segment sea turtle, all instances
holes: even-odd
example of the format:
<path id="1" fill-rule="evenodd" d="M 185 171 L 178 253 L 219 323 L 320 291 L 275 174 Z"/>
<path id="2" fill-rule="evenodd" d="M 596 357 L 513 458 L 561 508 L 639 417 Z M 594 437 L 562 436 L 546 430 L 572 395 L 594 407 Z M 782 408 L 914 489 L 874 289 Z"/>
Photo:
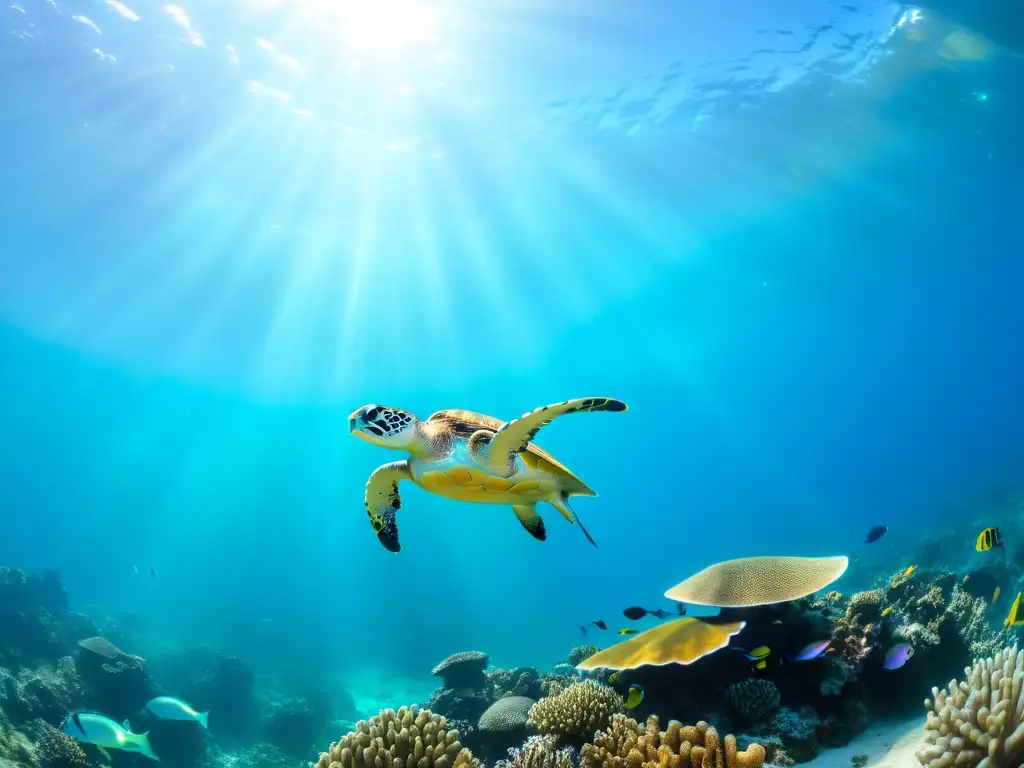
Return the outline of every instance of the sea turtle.
<path id="1" fill-rule="evenodd" d="M 408 479 L 426 490 L 449 499 L 478 503 L 511 505 L 518 520 L 532 536 L 542 541 L 547 537 L 544 524 L 535 507 L 540 500 L 551 504 L 570 522 L 576 521 L 591 544 L 597 545 L 568 505 L 569 496 L 597 496 L 591 489 L 554 458 L 531 442 L 539 430 L 556 418 L 569 413 L 598 411 L 619 412 L 628 410 L 624 402 L 609 398 L 592 397 L 575 399 L 542 407 L 510 422 L 465 410 L 445 410 L 434 413 L 425 421 L 418 420 L 413 413 L 370 403 L 349 415 L 349 432 L 371 444 L 409 452 L 409 458 L 380 466 L 369 476 L 365 491 L 365 506 L 380 543 L 391 552 L 400 551 L 396 514 L 401 505 L 398 483 Z"/>

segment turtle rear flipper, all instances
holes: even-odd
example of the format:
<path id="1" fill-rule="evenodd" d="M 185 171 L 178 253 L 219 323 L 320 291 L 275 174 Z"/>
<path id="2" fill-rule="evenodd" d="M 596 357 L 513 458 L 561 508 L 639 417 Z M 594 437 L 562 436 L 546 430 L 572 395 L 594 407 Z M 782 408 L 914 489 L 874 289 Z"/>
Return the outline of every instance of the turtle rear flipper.
<path id="1" fill-rule="evenodd" d="M 546 541 L 546 530 L 542 519 L 536 510 L 536 504 L 526 504 L 522 505 L 513 505 L 513 509 L 517 518 L 523 526 L 532 536 L 540 541 Z"/>
<path id="2" fill-rule="evenodd" d="M 390 551 L 396 553 L 400 551 L 396 514 L 401 505 L 401 501 L 398 486 L 399 481 L 412 479 L 408 461 L 397 461 L 378 467 L 370 476 L 367 482 L 365 492 L 365 506 L 372 525 L 381 544 Z"/>
<path id="3" fill-rule="evenodd" d="M 469 449 L 475 463 L 482 468 L 504 478 L 515 472 L 515 459 L 520 452 L 524 451 L 540 429 L 558 417 L 569 413 L 602 411 L 621 412 L 628 409 L 625 403 L 616 399 L 592 397 L 575 399 L 542 407 L 515 420 L 505 422 L 496 432 L 486 429 L 477 430 L 469 439 Z"/>

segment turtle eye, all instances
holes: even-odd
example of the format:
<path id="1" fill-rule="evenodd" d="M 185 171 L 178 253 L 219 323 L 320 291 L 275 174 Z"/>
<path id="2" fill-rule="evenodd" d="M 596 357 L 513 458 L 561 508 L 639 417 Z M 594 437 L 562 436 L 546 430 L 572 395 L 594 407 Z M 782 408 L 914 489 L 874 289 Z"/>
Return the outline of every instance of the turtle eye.
<path id="1" fill-rule="evenodd" d="M 377 406 L 373 406 L 368 409 L 364 415 L 364 418 L 368 421 L 372 421 L 376 419 L 379 414 L 380 410 Z"/>

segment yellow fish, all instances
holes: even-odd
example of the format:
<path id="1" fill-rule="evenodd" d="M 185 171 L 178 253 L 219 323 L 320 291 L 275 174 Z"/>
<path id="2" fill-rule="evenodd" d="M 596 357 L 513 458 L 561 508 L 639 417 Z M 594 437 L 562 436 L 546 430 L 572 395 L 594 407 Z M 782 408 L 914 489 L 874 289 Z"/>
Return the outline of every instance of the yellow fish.
<path id="1" fill-rule="evenodd" d="M 621 636 L 636 634 L 638 630 L 634 628 L 621 628 L 617 633 Z"/>
<path id="2" fill-rule="evenodd" d="M 992 597 L 992 603 L 994 604 L 998 600 L 1000 593 L 1000 588 L 1001 587 L 997 586 L 994 591 Z"/>
<path id="3" fill-rule="evenodd" d="M 910 566 L 903 571 L 900 578 L 909 578 L 913 576 L 917 568 L 917 564 Z"/>
<path id="4" fill-rule="evenodd" d="M 639 705 L 644 700 L 644 691 L 641 686 L 634 684 L 630 688 L 626 700 L 625 707 L 627 710 L 632 709 Z"/>
<path id="5" fill-rule="evenodd" d="M 1012 605 L 1008 615 L 1004 622 L 1004 626 L 1009 627 L 1024 626 L 1024 620 L 1021 620 L 1020 611 L 1022 597 L 1024 597 L 1024 593 L 1018 593 Z"/>
<path id="6" fill-rule="evenodd" d="M 895 606 L 891 605 L 887 607 L 881 612 L 881 616 L 883 617 L 887 616 L 893 611 Z"/>
<path id="7" fill-rule="evenodd" d="M 621 673 L 617 671 L 608 676 L 608 680 L 609 684 L 614 685 L 618 683 L 621 679 Z"/>
<path id="8" fill-rule="evenodd" d="M 991 527 L 983 530 L 979 533 L 976 542 L 976 550 L 980 552 L 988 551 L 995 547 L 1003 547 L 1003 541 L 1001 533 L 997 527 Z"/>
<path id="9" fill-rule="evenodd" d="M 759 646 L 748 652 L 748 658 L 755 659 L 765 659 L 770 653 L 770 649 L 766 646 Z"/>
<path id="10" fill-rule="evenodd" d="M 765 669 L 767 665 L 766 659 L 762 658 L 754 664 L 754 668 L 761 670 Z"/>

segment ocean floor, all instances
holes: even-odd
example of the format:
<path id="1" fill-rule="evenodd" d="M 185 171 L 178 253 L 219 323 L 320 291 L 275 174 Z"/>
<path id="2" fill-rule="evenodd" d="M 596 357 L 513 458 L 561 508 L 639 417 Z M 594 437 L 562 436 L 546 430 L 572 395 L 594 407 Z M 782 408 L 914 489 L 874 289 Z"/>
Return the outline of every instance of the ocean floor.
<path id="1" fill-rule="evenodd" d="M 868 759 L 867 764 L 870 768 L 922 768 L 914 754 L 924 740 L 924 716 L 907 720 L 875 723 L 862 734 L 845 747 L 828 750 L 810 762 L 801 764 L 801 768 L 851 768 L 855 756 L 866 755 Z"/>

